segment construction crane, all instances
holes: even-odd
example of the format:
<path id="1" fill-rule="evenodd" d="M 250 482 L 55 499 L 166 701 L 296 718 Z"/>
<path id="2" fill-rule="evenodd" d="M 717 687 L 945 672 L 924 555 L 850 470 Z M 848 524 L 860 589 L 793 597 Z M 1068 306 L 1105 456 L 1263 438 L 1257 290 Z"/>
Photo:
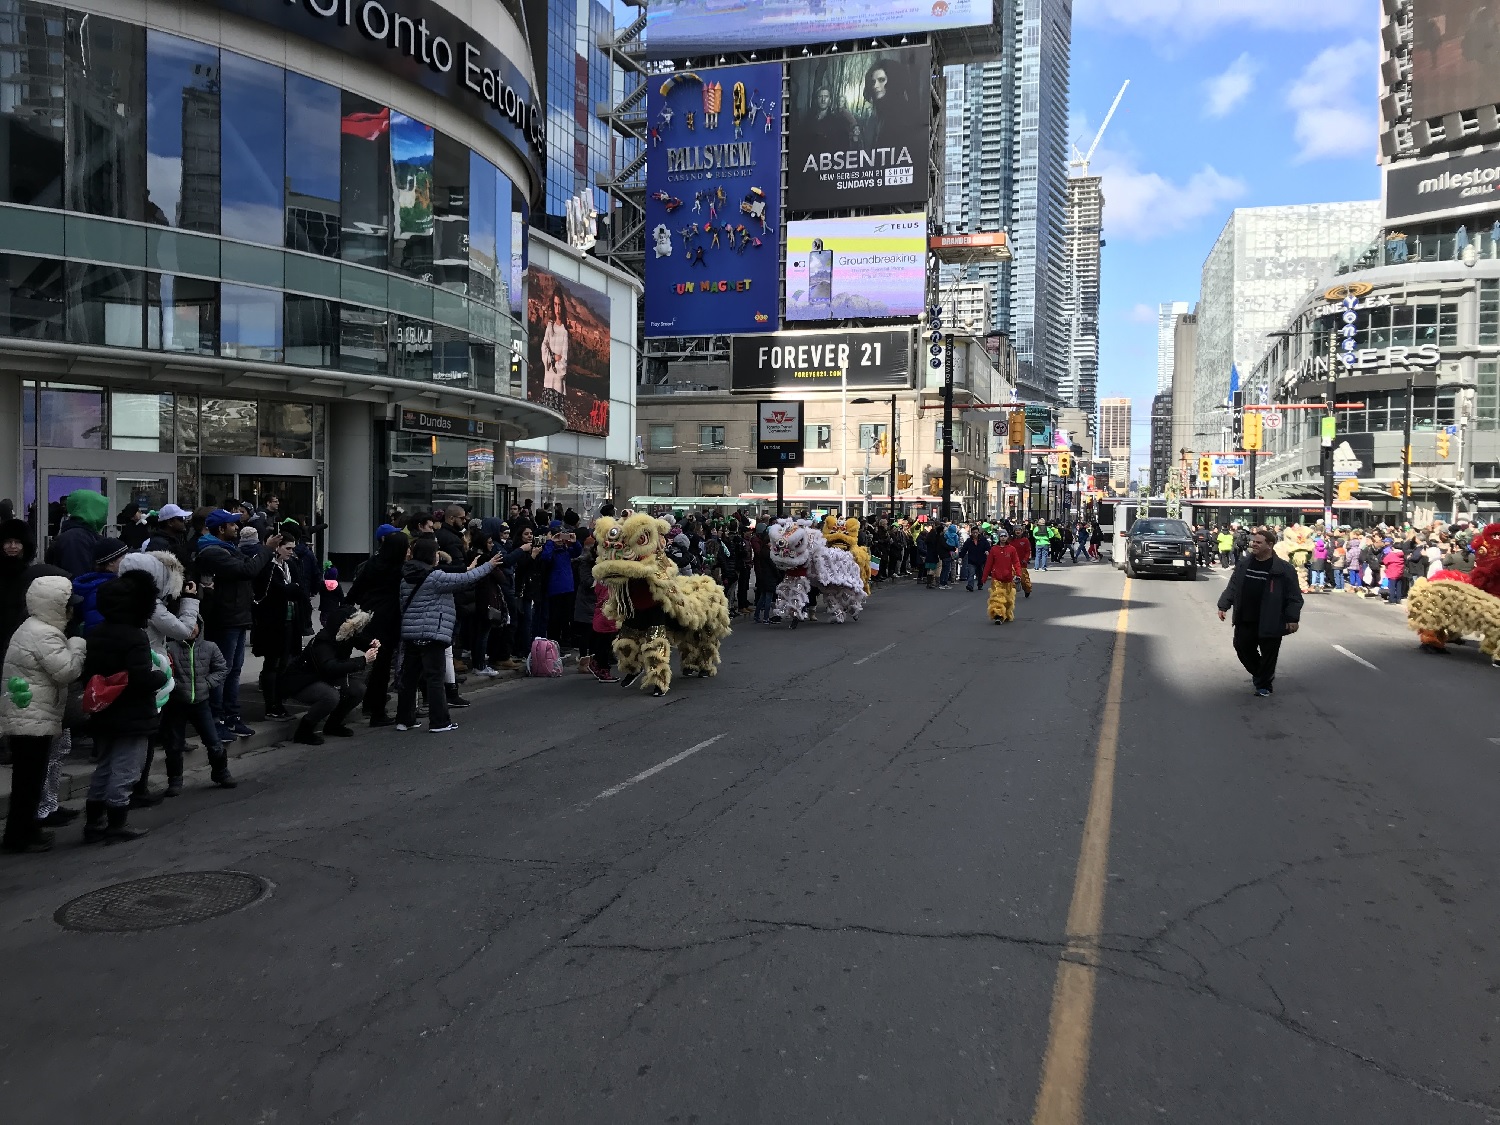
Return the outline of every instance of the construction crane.
<path id="1" fill-rule="evenodd" d="M 1115 113 L 1130 83 L 1128 78 L 1122 85 L 1102 123 L 1087 153 L 1082 152 L 1075 143 L 1073 147 L 1073 158 L 1070 162 L 1070 168 L 1079 169 L 1079 176 L 1087 176 L 1091 161 L 1111 120 Z"/>

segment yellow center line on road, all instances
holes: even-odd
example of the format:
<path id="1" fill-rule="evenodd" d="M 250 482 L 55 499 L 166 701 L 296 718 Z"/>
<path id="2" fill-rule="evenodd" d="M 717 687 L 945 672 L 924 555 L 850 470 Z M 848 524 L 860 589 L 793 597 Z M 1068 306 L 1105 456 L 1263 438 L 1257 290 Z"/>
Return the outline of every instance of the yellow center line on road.
<path id="1" fill-rule="evenodd" d="M 1122 702 L 1131 579 L 1126 578 L 1115 629 L 1113 652 L 1096 753 L 1094 773 L 1067 922 L 1067 942 L 1060 961 L 1053 994 L 1048 1040 L 1032 1119 L 1033 1125 L 1082 1125 L 1107 877 L 1117 747 Z"/>

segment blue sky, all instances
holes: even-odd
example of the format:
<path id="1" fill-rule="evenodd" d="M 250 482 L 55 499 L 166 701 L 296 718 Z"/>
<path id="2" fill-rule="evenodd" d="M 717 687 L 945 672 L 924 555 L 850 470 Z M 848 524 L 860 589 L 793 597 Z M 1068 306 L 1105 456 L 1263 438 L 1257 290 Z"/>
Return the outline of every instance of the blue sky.
<path id="1" fill-rule="evenodd" d="M 1156 308 L 1161 301 L 1197 300 L 1202 263 L 1233 207 L 1379 198 L 1379 178 L 1376 164 L 1379 0 L 1074 0 L 1071 109 L 1074 141 L 1086 150 L 1123 80 L 1132 82 L 1095 156 L 1091 170 L 1104 176 L 1106 248 L 1103 253 L 1100 395 L 1133 399 L 1133 462 L 1141 465 L 1148 456 L 1150 403 L 1156 379 Z"/>

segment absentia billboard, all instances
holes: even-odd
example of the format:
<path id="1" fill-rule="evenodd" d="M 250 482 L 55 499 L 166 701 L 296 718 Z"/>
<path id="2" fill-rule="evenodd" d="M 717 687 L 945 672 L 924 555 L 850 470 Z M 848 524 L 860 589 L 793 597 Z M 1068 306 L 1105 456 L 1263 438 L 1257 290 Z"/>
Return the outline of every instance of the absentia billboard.
<path id="1" fill-rule="evenodd" d="M 896 215 L 799 221 L 788 224 L 786 268 L 786 321 L 837 320 L 918 316 L 923 311 L 925 287 L 926 215 L 919 212 Z"/>
<path id="2" fill-rule="evenodd" d="M 790 103 L 788 109 L 788 207 L 799 210 L 830 210 L 854 207 L 925 203 L 928 195 L 928 150 L 930 142 L 930 49 L 924 45 L 888 51 L 830 55 L 800 60 L 790 64 Z"/>
<path id="3" fill-rule="evenodd" d="M 652 76 L 647 98 L 648 142 L 646 220 L 648 242 L 645 269 L 645 334 L 650 337 L 770 332 L 777 328 L 779 244 L 782 67 L 777 63 L 762 63 Z"/>
<path id="4" fill-rule="evenodd" d="M 646 51 L 650 57 L 667 58 L 696 55 L 705 51 L 741 50 L 831 42 L 848 39 L 950 30 L 970 26 L 989 26 L 994 20 L 994 0 L 652 0 L 647 10 Z"/>

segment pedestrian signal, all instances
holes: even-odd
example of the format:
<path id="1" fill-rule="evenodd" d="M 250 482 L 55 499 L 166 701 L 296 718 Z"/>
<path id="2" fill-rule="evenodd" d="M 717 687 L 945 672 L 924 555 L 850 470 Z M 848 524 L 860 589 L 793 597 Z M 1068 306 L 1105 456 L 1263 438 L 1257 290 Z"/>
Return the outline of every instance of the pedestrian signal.
<path id="1" fill-rule="evenodd" d="M 1450 454 L 1450 441 L 1449 436 L 1446 432 L 1442 432 L 1437 435 L 1437 453 L 1440 458 L 1445 459 L 1449 458 Z"/>
<path id="2" fill-rule="evenodd" d="M 1198 476 L 1200 483 L 1207 483 L 1211 481 L 1212 475 L 1212 465 L 1211 458 L 1207 455 L 1199 457 Z"/>
<path id="3" fill-rule="evenodd" d="M 904 490 L 908 489 L 912 487 L 913 479 L 911 473 L 898 473 L 897 481 L 899 489 Z"/>
<path id="4" fill-rule="evenodd" d="M 1070 453 L 1064 452 L 1059 455 L 1058 468 L 1059 475 L 1064 478 L 1070 477 L 1072 465 Z"/>
<path id="5" fill-rule="evenodd" d="M 1242 447 L 1245 451 L 1252 452 L 1261 450 L 1263 446 L 1263 420 L 1259 414 L 1254 412 L 1247 412 L 1244 417 L 1242 427 Z"/>
<path id="6" fill-rule="evenodd" d="M 1338 502 L 1349 502 L 1354 500 L 1359 488 L 1359 481 L 1354 478 L 1349 478 L 1339 482 L 1337 496 Z"/>
<path id="7" fill-rule="evenodd" d="M 1024 412 L 1018 410 L 1010 412 L 1009 421 L 1008 446 L 1023 449 L 1027 446 L 1027 436 Z"/>

